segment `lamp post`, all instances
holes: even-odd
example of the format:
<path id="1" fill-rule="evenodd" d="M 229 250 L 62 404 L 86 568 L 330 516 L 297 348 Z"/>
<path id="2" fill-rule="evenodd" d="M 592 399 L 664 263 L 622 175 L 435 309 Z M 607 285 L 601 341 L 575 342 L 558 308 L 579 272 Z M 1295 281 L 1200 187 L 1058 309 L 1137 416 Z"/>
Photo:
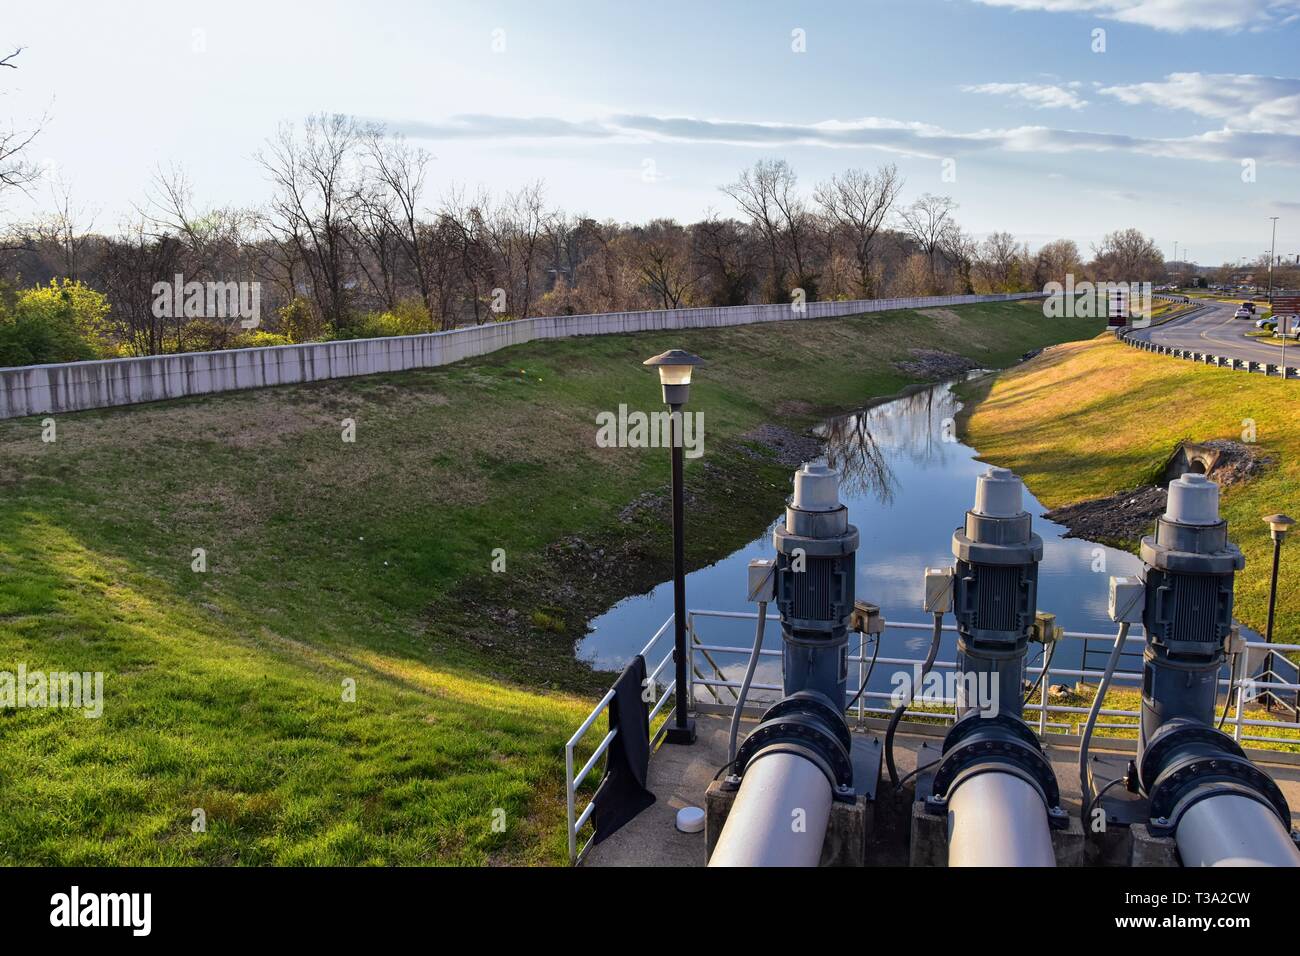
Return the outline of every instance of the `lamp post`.
<path id="1" fill-rule="evenodd" d="M 1279 216 L 1268 217 L 1272 220 L 1272 238 L 1269 256 L 1268 283 L 1268 298 L 1271 305 L 1272 300 L 1274 263 L 1276 243 L 1276 227 Z"/>
<path id="2" fill-rule="evenodd" d="M 688 716 L 689 707 L 687 670 L 688 658 L 685 629 L 686 617 L 684 577 L 683 482 L 683 463 L 682 406 L 687 402 L 693 368 L 704 363 L 699 357 L 679 349 L 672 349 L 646 360 L 643 364 L 657 368 L 662 388 L 664 402 L 669 406 L 672 429 L 671 452 L 671 474 L 673 553 L 675 700 L 675 711 L 672 725 L 667 729 L 665 741 L 676 744 L 692 744 L 696 738 L 695 721 Z"/>
<path id="3" fill-rule="evenodd" d="M 1279 513 L 1262 518 L 1269 526 L 1272 539 L 1274 543 L 1269 600 L 1265 637 L 1268 644 L 1272 643 L 1273 628 L 1275 615 L 1275 604 L 1278 580 L 1281 547 L 1288 531 L 1295 521 L 1287 515 Z M 1270 649 L 1265 662 L 1265 674 L 1271 677 L 1272 671 L 1272 653 Z M 1268 700 L 1268 708 L 1271 712 L 1272 695 L 1271 691 Z"/>

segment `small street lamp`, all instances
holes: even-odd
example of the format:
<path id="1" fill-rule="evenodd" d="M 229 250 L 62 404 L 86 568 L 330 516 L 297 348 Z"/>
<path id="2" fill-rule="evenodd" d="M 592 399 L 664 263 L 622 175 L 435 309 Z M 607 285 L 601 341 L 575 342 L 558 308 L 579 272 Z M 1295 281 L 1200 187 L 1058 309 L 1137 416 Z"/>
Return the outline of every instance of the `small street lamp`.
<path id="1" fill-rule="evenodd" d="M 693 368 L 704 363 L 701 358 L 683 350 L 672 349 L 647 360 L 642 364 L 658 368 L 664 401 L 671 410 L 672 431 L 671 452 L 672 474 L 671 484 L 674 579 L 674 651 L 675 673 L 675 713 L 673 723 L 666 732 L 665 740 L 669 743 L 692 744 L 696 737 L 695 721 L 688 716 L 687 652 L 685 630 L 686 617 L 684 576 L 683 485 L 683 441 L 681 409 L 688 399 Z"/>
<path id="2" fill-rule="evenodd" d="M 1262 518 L 1268 524 L 1274 544 L 1269 601 L 1265 637 L 1268 644 L 1272 643 L 1281 547 L 1288 531 L 1295 523 L 1294 519 L 1284 514 L 1278 513 Z M 1270 651 L 1265 663 L 1265 674 L 1272 676 L 1272 652 Z M 1270 693 L 1268 700 L 1268 708 L 1271 712 L 1271 702 L 1274 695 Z"/>

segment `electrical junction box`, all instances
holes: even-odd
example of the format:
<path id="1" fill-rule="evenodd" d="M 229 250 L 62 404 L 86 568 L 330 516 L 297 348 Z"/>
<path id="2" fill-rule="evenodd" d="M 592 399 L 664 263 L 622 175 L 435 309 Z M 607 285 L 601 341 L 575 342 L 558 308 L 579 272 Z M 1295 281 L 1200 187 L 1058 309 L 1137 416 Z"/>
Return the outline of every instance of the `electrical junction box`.
<path id="1" fill-rule="evenodd" d="M 878 605 L 859 600 L 855 602 L 855 606 L 850 616 L 850 630 L 866 635 L 878 635 L 883 634 L 885 627 L 885 620 Z"/>
<path id="2" fill-rule="evenodd" d="M 929 613 L 945 613 L 951 611 L 953 606 L 953 596 L 954 574 L 953 568 L 925 568 L 925 594 L 922 608 Z"/>
<path id="3" fill-rule="evenodd" d="M 1140 578 L 1127 576 L 1112 576 L 1109 580 L 1108 612 L 1111 619 L 1118 623 L 1142 624 L 1145 603 L 1145 583 Z"/>
<path id="4" fill-rule="evenodd" d="M 748 565 L 748 594 L 747 601 L 752 602 L 771 602 L 775 600 L 775 559 L 751 559 Z"/>

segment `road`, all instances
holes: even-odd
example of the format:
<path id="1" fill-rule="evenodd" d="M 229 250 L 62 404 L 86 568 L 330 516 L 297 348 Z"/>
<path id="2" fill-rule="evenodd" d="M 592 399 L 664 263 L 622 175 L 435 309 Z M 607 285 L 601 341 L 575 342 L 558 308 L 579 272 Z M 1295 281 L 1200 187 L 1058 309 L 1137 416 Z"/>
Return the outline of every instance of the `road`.
<path id="1" fill-rule="evenodd" d="M 1129 338 L 1149 341 L 1170 347 L 1196 350 L 1226 357 L 1260 362 L 1279 363 L 1283 362 L 1283 350 L 1276 346 L 1264 344 L 1245 337 L 1246 331 L 1255 331 L 1254 320 L 1234 319 L 1233 314 L 1238 306 L 1237 301 L 1227 302 L 1207 300 L 1204 306 L 1190 314 L 1147 329 L 1141 329 L 1131 332 Z M 1287 347 L 1285 360 L 1288 365 L 1300 365 L 1300 347 Z"/>

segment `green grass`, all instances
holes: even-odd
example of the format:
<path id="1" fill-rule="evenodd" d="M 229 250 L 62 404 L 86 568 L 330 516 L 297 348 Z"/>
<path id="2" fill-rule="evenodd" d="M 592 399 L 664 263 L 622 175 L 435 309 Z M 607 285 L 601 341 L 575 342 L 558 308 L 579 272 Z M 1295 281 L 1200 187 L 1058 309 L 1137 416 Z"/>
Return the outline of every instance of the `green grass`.
<path id="1" fill-rule="evenodd" d="M 693 387 L 691 409 L 705 413 L 705 456 L 687 463 L 690 565 L 716 560 L 753 537 L 777 512 L 789 486 L 789 469 L 744 452 L 743 434 L 767 421 L 798 428 L 913 381 L 893 366 L 911 347 L 948 348 L 987 366 L 1005 366 L 1030 349 L 1096 332 L 1100 322 L 1044 320 L 1036 303 L 1000 303 L 920 314 L 908 311 L 834 320 L 538 342 L 449 367 L 56 417 L 59 440 L 42 444 L 39 417 L 0 423 L 0 669 L 104 671 L 105 714 L 95 721 L 72 711 L 0 709 L 0 862 L 34 864 L 410 864 L 555 863 L 563 860 L 563 743 L 610 679 L 573 662 L 572 647 L 591 615 L 667 576 L 669 551 L 662 502 L 668 472 L 664 451 L 595 447 L 595 415 L 623 403 L 650 411 L 660 408 L 657 382 L 640 361 L 668 347 L 687 347 L 709 360 Z M 207 572 L 190 569 L 195 548 L 206 549 Z M 190 829 L 194 809 L 206 812 L 207 832 Z M 344 418 L 356 422 L 356 442 L 341 441 Z M 492 571 L 495 548 L 505 551 L 506 571 Z M 355 681 L 356 701 L 344 700 L 345 681 Z"/>
<path id="2" fill-rule="evenodd" d="M 1180 440 L 1243 439 L 1250 428 L 1260 449 L 1277 463 L 1251 481 L 1223 489 L 1222 512 L 1229 522 L 1229 534 L 1247 556 L 1246 570 L 1237 576 L 1235 613 L 1240 620 L 1261 631 L 1265 625 L 1272 544 L 1262 515 L 1300 510 L 1300 391 L 1294 383 L 1202 366 L 1128 348 L 1106 335 L 1092 340 L 1066 344 L 1000 376 L 992 387 L 970 393 L 981 401 L 964 415 L 965 435 L 985 459 L 1015 470 L 1048 508 L 1104 496 L 1155 481 Z M 1274 639 L 1284 643 L 1300 643 L 1300 548 L 1293 542 L 1283 549 Z M 1136 551 L 1136 541 L 1119 542 Z"/>

